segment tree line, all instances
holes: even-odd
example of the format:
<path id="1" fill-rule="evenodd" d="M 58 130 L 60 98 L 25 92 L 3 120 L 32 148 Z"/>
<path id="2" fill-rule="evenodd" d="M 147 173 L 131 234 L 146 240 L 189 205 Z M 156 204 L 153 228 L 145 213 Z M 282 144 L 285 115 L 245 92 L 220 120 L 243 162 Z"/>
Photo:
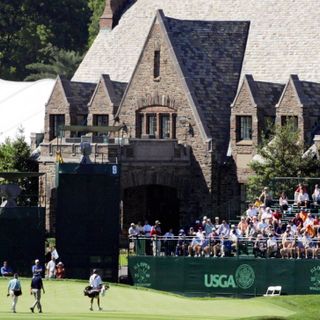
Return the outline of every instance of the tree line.
<path id="1" fill-rule="evenodd" d="M 84 54 L 100 29 L 98 27 L 99 20 L 104 8 L 105 0 L 9 0 L 1 0 L 0 5 L 0 78 L 8 80 L 34 80 L 42 78 L 55 78 L 57 74 L 70 78 L 81 61 Z"/>

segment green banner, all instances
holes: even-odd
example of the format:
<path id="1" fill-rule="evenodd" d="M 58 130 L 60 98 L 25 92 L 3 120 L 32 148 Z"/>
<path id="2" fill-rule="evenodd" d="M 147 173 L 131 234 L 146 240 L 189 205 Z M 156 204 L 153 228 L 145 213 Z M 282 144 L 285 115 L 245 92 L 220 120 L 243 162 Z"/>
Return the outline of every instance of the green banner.
<path id="1" fill-rule="evenodd" d="M 221 259 L 203 258 L 175 257 L 156 257 L 144 256 L 146 257 L 129 256 L 129 273 L 134 285 L 147 287 L 160 290 L 203 295 L 246 295 L 251 296 L 264 294 L 269 286 L 282 286 L 282 294 L 316 294 L 320 293 L 320 260 L 300 260 L 225 258 Z"/>

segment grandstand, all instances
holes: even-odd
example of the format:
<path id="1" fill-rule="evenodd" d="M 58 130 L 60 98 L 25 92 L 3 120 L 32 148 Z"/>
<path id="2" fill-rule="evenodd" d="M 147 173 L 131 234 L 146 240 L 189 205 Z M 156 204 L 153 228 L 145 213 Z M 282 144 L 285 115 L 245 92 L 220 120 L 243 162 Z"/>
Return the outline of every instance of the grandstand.
<path id="1" fill-rule="evenodd" d="M 129 273 L 134 284 L 164 290 L 196 294 L 229 295 L 262 295 L 269 286 L 281 285 L 285 294 L 310 294 L 319 292 L 318 279 L 320 272 L 320 243 L 319 196 L 315 179 L 302 179 L 286 178 L 295 184 L 298 180 L 316 187 L 310 198 L 307 192 L 305 184 L 301 183 L 289 193 L 293 198 L 285 203 L 275 198 L 272 202 L 268 202 L 263 192 L 237 220 L 230 223 L 224 220 L 220 221 L 217 216 L 213 222 L 208 216 L 202 217 L 202 221 L 198 220 L 190 226 L 182 227 L 176 236 L 171 232 L 144 234 L 145 226 L 136 226 L 133 222 L 129 231 Z M 299 199 L 299 193 L 307 195 L 308 201 Z M 286 183 L 284 178 L 277 178 L 275 183 Z M 303 281 L 295 282 L 297 274 L 303 277 Z M 156 224 L 153 228 L 160 228 Z M 269 192 L 266 187 L 264 192 Z M 162 274 L 166 275 L 164 280 Z"/>

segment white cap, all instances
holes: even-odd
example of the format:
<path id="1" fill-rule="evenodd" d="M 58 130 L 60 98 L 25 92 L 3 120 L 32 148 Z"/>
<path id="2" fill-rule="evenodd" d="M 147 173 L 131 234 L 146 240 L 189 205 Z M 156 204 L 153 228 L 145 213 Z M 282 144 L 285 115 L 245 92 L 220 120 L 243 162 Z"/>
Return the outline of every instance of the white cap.
<path id="1" fill-rule="evenodd" d="M 35 263 L 39 263 L 39 259 L 37 259 L 36 258 Z"/>

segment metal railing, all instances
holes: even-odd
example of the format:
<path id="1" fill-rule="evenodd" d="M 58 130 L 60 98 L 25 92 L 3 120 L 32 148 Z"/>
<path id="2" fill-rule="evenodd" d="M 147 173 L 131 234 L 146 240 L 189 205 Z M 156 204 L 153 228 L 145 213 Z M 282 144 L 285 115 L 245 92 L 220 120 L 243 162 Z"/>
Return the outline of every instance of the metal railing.
<path id="1" fill-rule="evenodd" d="M 177 256 L 213 258 L 233 257 L 246 256 L 254 258 L 287 258 L 289 259 L 316 258 L 320 257 L 320 238 L 308 238 L 308 240 L 301 240 L 294 236 L 285 239 L 281 237 L 272 237 L 272 241 L 268 241 L 268 236 L 262 238 L 258 237 L 240 237 L 236 238 L 230 237 L 213 237 L 201 239 L 194 236 L 175 236 L 171 238 L 165 238 L 161 236 L 154 237 L 136 236 L 131 236 L 129 239 L 129 255 L 146 256 Z"/>

